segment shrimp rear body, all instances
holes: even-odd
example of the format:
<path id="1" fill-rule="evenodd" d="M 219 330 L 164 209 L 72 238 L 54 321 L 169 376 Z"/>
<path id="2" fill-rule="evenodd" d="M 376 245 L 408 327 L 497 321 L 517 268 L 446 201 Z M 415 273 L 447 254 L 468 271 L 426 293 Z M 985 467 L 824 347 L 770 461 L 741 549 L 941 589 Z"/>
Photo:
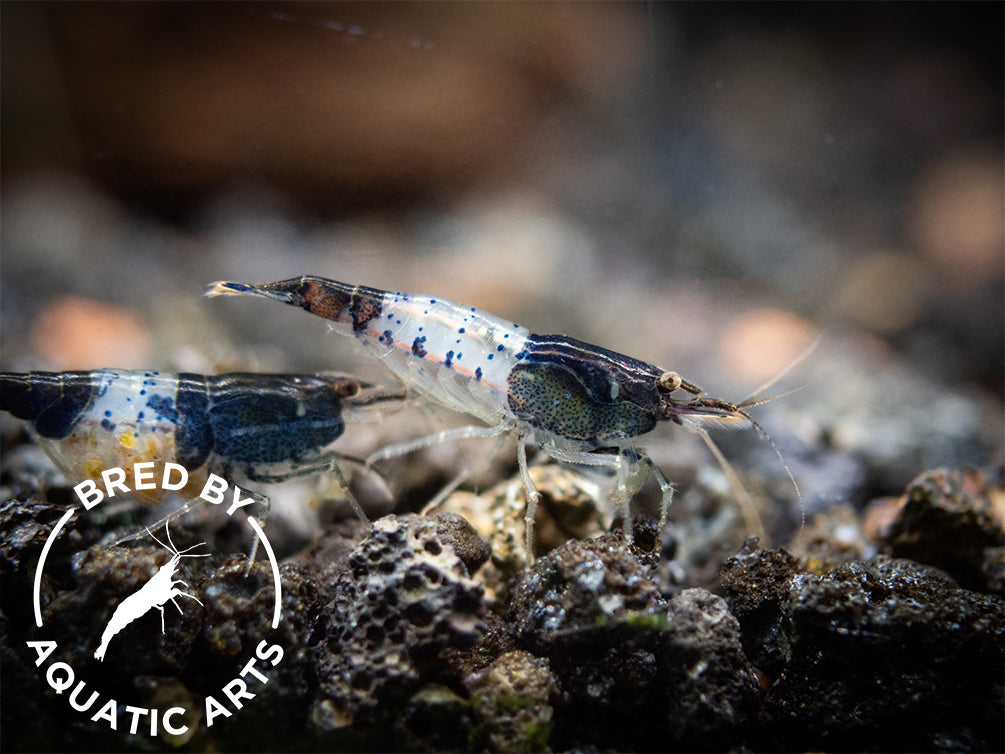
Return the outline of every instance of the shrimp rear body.
<path id="1" fill-rule="evenodd" d="M 440 404 L 472 415 L 490 424 L 499 423 L 507 414 L 508 375 L 525 352 L 524 347 L 530 334 L 527 329 L 472 307 L 466 307 L 435 297 L 390 292 L 311 277 L 260 286 L 247 286 L 235 283 L 222 284 L 214 293 L 253 293 L 294 305 L 334 322 L 337 328 L 352 334 L 369 350 L 379 358 L 409 387 Z"/>
<path id="2" fill-rule="evenodd" d="M 359 384 L 352 380 L 316 377 L 235 373 L 212 376 L 107 369 L 87 372 L 0 374 L 0 408 L 30 423 L 34 436 L 68 479 L 100 478 L 102 471 L 115 467 L 131 470 L 136 462 L 153 462 L 159 472 L 167 462 L 180 464 L 190 472 L 189 486 L 180 493 L 196 495 L 209 472 L 253 480 L 295 476 L 325 457 L 325 449 L 344 432 L 343 399 L 359 391 Z M 132 490 L 152 502 L 164 494 L 162 490 Z"/>
<path id="3" fill-rule="evenodd" d="M 100 479 L 103 470 L 118 467 L 131 471 L 135 462 L 154 462 L 159 473 L 166 462 L 180 463 L 190 471 L 189 486 L 182 494 L 197 495 L 200 484 L 209 473 L 204 470 L 205 454 L 190 446 L 189 415 L 186 404 L 192 390 L 187 375 L 166 375 L 154 372 L 133 372 L 121 370 L 100 370 L 91 372 L 0 374 L 0 408 L 29 423 L 33 436 L 69 480 Z M 136 496 L 147 502 L 157 502 L 164 493 L 159 489 L 136 491 Z"/>

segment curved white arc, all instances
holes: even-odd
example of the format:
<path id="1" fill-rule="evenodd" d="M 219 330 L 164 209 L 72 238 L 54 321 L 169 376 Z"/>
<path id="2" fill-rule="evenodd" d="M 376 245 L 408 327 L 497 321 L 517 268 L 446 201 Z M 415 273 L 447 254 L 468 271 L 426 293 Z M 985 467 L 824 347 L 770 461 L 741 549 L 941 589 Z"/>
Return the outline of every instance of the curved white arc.
<path id="1" fill-rule="evenodd" d="M 61 529 L 75 512 L 75 508 L 71 508 L 60 518 L 43 547 L 35 573 L 33 591 L 33 602 L 36 624 L 40 629 L 43 624 L 41 615 L 40 598 L 40 589 L 44 563 L 55 539 Z"/>
<path id="2" fill-rule="evenodd" d="M 268 556 L 271 565 L 275 588 L 275 597 L 274 612 L 272 624 L 273 629 L 278 628 L 281 618 L 281 606 L 282 602 L 281 593 L 281 584 L 278 564 L 271 546 L 259 524 L 255 519 L 249 516 L 247 521 L 259 538 Z"/>

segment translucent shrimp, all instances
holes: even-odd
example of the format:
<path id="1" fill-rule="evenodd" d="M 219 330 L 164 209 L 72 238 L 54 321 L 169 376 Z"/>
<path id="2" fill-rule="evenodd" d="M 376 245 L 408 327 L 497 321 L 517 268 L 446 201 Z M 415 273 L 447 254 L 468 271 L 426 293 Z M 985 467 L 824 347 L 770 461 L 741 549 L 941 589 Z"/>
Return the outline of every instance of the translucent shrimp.
<path id="1" fill-rule="evenodd" d="M 616 476 L 615 497 L 623 512 L 625 541 L 631 542 L 630 500 L 651 471 L 662 490 L 660 525 L 664 527 L 675 490 L 648 455 L 636 446 L 636 439 L 654 429 L 661 422 L 668 420 L 707 437 L 706 427 L 743 428 L 757 425 L 743 409 L 755 402 L 738 405 L 705 397 L 705 392 L 673 371 L 561 335 L 537 335 L 516 324 L 471 307 L 438 298 L 350 285 L 319 277 L 308 276 L 261 285 L 217 281 L 207 292 L 207 296 L 252 294 L 290 304 L 336 323 L 334 328 L 353 335 L 392 370 L 406 386 L 443 406 L 469 414 L 489 425 L 464 427 L 385 449 L 367 459 L 367 464 L 440 441 L 465 437 L 487 437 L 516 432 L 519 467 L 528 498 L 526 517 L 526 549 L 532 558 L 533 524 L 539 494 L 528 475 L 526 444 L 533 443 L 551 457 L 561 461 L 613 469 Z"/>
<path id="2" fill-rule="evenodd" d="M 106 369 L 93 371 L 52 373 L 0 374 L 0 409 L 28 422 L 31 433 L 68 480 L 100 479 L 103 471 L 117 467 L 131 472 L 136 463 L 153 463 L 153 479 L 161 479 L 167 462 L 179 464 L 188 471 L 188 484 L 176 494 L 195 500 L 211 472 L 229 481 L 275 483 L 318 472 L 335 473 L 360 518 L 368 520 L 352 494 L 336 462 L 345 457 L 329 448 L 342 434 L 347 422 L 362 420 L 392 397 L 363 392 L 361 382 L 347 377 L 237 373 L 214 376 Z M 161 487 L 140 490 L 130 477 L 126 482 L 130 495 L 144 502 L 158 502 L 168 493 Z M 267 518 L 269 498 L 250 490 L 248 494 L 262 505 L 260 520 Z M 257 538 L 249 563 L 257 551 Z"/>

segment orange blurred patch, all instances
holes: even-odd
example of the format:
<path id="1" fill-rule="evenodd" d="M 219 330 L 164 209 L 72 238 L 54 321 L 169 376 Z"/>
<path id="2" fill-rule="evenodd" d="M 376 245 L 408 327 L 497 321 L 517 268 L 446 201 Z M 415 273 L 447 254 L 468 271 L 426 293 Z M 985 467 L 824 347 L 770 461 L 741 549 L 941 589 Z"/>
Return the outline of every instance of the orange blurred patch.
<path id="1" fill-rule="evenodd" d="M 61 297 L 52 301 L 35 324 L 32 334 L 33 348 L 52 369 L 65 370 L 106 368 L 110 367 L 130 369 L 143 368 L 149 360 L 151 338 L 147 329 L 131 311 L 116 306 L 74 297 Z"/>
<path id="2" fill-rule="evenodd" d="M 836 286 L 833 298 L 836 308 L 844 317 L 874 332 L 893 334 L 910 327 L 925 312 L 925 307 L 933 293 L 933 283 L 922 262 L 912 255 L 889 251 L 879 251 L 868 254 L 856 261 Z"/>
<path id="3" fill-rule="evenodd" d="M 1005 200 L 1005 186 L 1001 166 L 1001 154 L 994 150 L 971 149 L 954 152 L 938 161 L 923 171 L 916 187 L 916 208 L 909 227 L 920 249 L 939 266 L 943 279 L 965 289 L 999 278 L 1002 273 L 1002 248 L 1005 243 L 1005 229 L 1002 222 L 1002 207 Z"/>
<path id="4" fill-rule="evenodd" d="M 720 340 L 719 351 L 719 360 L 730 373 L 740 381 L 764 381 L 776 376 L 804 352 L 816 334 L 815 328 L 807 321 L 791 313 L 771 308 L 752 310 L 734 319 Z"/>

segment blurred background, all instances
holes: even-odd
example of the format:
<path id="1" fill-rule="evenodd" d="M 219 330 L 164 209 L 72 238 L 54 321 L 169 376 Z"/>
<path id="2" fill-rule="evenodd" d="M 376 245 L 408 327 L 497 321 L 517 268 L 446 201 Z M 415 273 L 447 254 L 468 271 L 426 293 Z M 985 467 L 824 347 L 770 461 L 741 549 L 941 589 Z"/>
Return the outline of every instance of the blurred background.
<path id="1" fill-rule="evenodd" d="M 253 300 L 201 298 L 208 283 L 221 279 L 263 283 L 308 273 L 388 289 L 440 295 L 514 320 L 538 333 L 562 333 L 677 370 L 719 398 L 738 400 L 778 373 L 821 334 L 820 346 L 769 393 L 800 389 L 756 410 L 802 487 L 807 511 L 899 493 L 910 479 L 931 466 L 1001 463 L 1003 385 L 1003 9 L 1000 3 L 791 4 L 533 3 L 2 3 L 0 368 L 17 371 L 118 367 L 207 372 L 337 370 L 387 382 L 379 363 L 302 312 Z M 711 459 L 703 447 L 671 428 L 659 428 L 645 444 L 672 480 L 686 480 Z M 726 453 L 743 469 L 757 469 L 781 497 L 794 497 L 772 448 L 748 433 L 725 437 Z"/>

